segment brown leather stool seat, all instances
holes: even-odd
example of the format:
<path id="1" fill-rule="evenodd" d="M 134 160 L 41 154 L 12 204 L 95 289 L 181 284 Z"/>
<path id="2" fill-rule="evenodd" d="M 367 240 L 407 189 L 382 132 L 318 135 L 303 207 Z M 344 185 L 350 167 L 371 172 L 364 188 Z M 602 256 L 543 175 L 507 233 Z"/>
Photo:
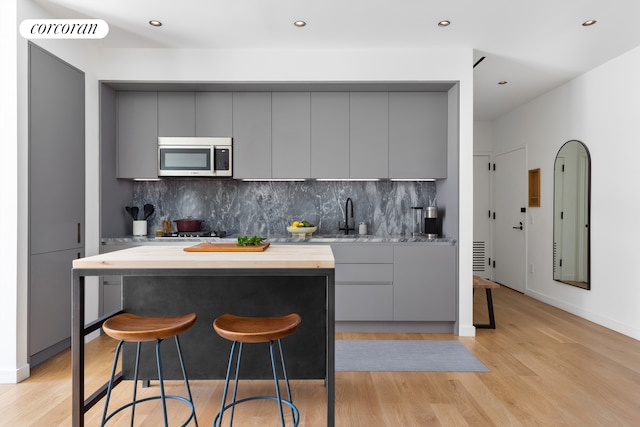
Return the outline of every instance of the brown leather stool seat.
<path id="1" fill-rule="evenodd" d="M 191 410 L 189 416 L 182 426 L 186 426 L 193 419 L 196 427 L 198 426 L 195 410 L 181 351 L 178 335 L 186 331 L 193 326 L 197 317 L 195 313 L 171 317 L 148 317 L 127 313 L 123 313 L 107 319 L 102 326 L 103 331 L 109 336 L 119 341 L 116 350 L 110 379 L 107 391 L 101 424 L 103 427 L 114 415 L 131 406 L 131 425 L 133 425 L 136 404 L 156 399 L 161 399 L 165 426 L 168 427 L 168 421 L 166 399 L 172 399 L 179 400 L 189 405 Z M 137 343 L 134 379 L 134 387 L 132 401 L 120 407 L 108 414 L 108 406 L 112 389 L 114 385 L 115 372 L 123 342 L 133 342 Z M 163 340 L 174 337 L 188 397 L 184 397 L 165 394 L 160 353 L 160 345 Z M 155 341 L 157 367 L 160 390 L 160 395 L 148 397 L 143 399 L 136 399 L 141 343 Z"/>
<path id="2" fill-rule="evenodd" d="M 225 314 L 215 319 L 213 325 L 216 332 L 222 337 L 230 341 L 234 341 L 248 343 L 256 343 L 274 341 L 285 337 L 293 333 L 301 323 L 301 317 L 297 314 L 293 313 L 285 316 L 277 317 L 242 317 L 230 314 Z"/>
<path id="3" fill-rule="evenodd" d="M 235 406 L 241 403 L 258 399 L 268 399 L 278 401 L 281 425 L 285 426 L 283 403 L 291 408 L 293 425 L 298 427 L 299 419 L 299 411 L 292 401 L 291 394 L 282 347 L 281 339 L 290 335 L 297 329 L 301 322 L 301 317 L 295 313 L 286 315 L 277 317 L 243 317 L 230 314 L 224 314 L 215 319 L 213 326 L 218 335 L 233 342 L 231 349 L 220 410 L 214 419 L 213 426 L 221 426 L 223 415 L 226 410 L 231 409 L 230 421 L 229 425 L 232 425 Z M 236 401 L 241 356 L 243 343 L 269 343 L 271 363 L 276 391 L 276 396 L 253 396 Z M 284 399 L 281 395 L 274 353 L 274 343 L 277 343 L 288 398 Z M 226 406 L 227 395 L 236 346 L 239 346 L 235 364 L 235 378 L 232 402 Z"/>
<path id="4" fill-rule="evenodd" d="M 108 319 L 104 322 L 102 327 L 105 333 L 116 340 L 128 342 L 144 342 L 161 340 L 181 334 L 190 328 L 195 322 L 197 317 L 195 313 L 192 313 L 181 316 L 171 317 L 146 317 L 128 313 L 124 313 Z"/>

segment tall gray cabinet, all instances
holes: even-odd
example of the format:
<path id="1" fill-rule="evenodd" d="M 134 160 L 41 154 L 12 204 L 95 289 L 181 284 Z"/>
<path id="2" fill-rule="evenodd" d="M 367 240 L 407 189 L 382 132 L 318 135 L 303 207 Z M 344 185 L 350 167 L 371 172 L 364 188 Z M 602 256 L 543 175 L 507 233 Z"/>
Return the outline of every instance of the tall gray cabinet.
<path id="1" fill-rule="evenodd" d="M 30 362 L 32 367 L 70 345 L 71 299 L 70 273 L 73 259 L 84 256 L 85 247 L 85 92 L 84 73 L 34 44 L 29 44 L 29 248 L 29 348 Z"/>

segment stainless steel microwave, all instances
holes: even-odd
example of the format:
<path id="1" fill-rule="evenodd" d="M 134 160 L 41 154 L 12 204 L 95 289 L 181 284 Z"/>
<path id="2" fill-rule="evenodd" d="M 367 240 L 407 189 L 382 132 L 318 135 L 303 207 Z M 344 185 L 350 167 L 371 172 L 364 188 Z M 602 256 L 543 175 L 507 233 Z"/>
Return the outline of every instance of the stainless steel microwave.
<path id="1" fill-rule="evenodd" d="M 177 177 L 232 177 L 233 173 L 232 162 L 232 137 L 158 137 L 158 176 Z"/>

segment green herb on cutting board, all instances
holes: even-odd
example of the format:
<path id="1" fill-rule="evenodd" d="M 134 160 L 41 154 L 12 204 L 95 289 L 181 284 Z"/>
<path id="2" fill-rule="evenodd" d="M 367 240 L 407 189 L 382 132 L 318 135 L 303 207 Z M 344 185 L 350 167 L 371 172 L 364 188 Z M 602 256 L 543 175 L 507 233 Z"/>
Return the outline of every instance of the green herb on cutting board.
<path id="1" fill-rule="evenodd" d="M 255 236 L 251 237 L 245 236 L 238 236 L 237 240 L 237 244 L 240 246 L 244 246 L 253 245 L 257 246 L 258 245 L 264 240 L 267 238 Z"/>

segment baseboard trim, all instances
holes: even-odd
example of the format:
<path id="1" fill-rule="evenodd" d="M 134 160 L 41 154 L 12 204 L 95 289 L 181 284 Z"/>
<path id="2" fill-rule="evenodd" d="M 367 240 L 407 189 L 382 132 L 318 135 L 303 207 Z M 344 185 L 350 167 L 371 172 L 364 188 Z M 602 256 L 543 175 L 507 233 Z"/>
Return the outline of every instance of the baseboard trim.
<path id="1" fill-rule="evenodd" d="M 454 328 L 455 322 L 426 322 L 380 321 L 335 321 L 335 328 L 336 332 L 384 333 L 454 333 Z"/>
<path id="2" fill-rule="evenodd" d="M 30 376 L 30 366 L 31 365 L 27 364 L 14 370 L 0 370 L 0 384 L 15 384 L 20 382 L 26 379 Z"/>

